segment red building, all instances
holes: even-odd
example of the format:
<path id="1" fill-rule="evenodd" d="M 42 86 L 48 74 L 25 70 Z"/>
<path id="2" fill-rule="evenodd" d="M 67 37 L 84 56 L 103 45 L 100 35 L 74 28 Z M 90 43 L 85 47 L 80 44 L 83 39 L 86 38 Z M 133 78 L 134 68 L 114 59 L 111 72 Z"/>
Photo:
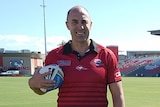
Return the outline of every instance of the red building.
<path id="1" fill-rule="evenodd" d="M 107 46 L 107 48 L 108 48 L 113 51 L 113 52 L 117 58 L 118 61 L 118 46 Z"/>

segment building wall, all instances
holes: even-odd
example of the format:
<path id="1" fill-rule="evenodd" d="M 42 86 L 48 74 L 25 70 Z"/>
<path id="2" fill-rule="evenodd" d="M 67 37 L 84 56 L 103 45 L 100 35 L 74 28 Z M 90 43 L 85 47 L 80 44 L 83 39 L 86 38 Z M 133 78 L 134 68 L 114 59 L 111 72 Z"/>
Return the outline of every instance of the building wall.
<path id="1" fill-rule="evenodd" d="M 31 70 L 30 74 L 33 75 L 35 71 L 36 68 L 38 67 L 42 67 L 43 65 L 43 59 L 32 58 L 31 61 Z"/>
<path id="2" fill-rule="evenodd" d="M 5 71 L 9 69 L 10 68 L 14 68 L 14 67 L 19 69 L 19 71 L 23 74 L 30 74 L 31 68 L 31 66 L 30 57 L 3 57 L 3 70 Z"/>
<path id="3" fill-rule="evenodd" d="M 27 53 L 15 53 L 17 54 L 13 53 L 1 53 L 0 56 L 0 67 L 1 67 L 3 71 L 7 71 L 10 68 L 18 68 L 18 69 L 22 74 L 27 75 L 31 75 L 35 72 L 35 68 L 37 68 L 39 66 L 43 66 L 44 56 L 43 54 Z"/>
<path id="4" fill-rule="evenodd" d="M 0 67 L 4 66 L 3 65 L 3 59 L 1 55 L 0 57 Z"/>

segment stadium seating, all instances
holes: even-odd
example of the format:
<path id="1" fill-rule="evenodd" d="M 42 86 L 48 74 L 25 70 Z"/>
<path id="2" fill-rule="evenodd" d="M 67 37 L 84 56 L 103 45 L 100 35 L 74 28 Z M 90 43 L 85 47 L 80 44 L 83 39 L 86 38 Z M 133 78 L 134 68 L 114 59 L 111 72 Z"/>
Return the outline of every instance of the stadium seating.
<path id="1" fill-rule="evenodd" d="M 160 57 L 144 57 L 140 58 L 135 58 L 129 59 L 125 61 L 119 65 L 119 68 L 121 72 L 122 76 L 126 76 L 133 77 L 137 76 L 140 77 L 138 76 L 145 77 L 143 76 L 147 77 L 160 76 Z"/>

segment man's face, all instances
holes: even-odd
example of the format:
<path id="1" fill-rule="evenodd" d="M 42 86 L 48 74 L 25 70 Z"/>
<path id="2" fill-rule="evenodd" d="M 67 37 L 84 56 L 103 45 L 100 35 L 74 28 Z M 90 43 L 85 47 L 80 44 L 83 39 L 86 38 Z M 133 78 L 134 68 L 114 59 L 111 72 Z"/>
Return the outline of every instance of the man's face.
<path id="1" fill-rule="evenodd" d="M 92 23 L 90 19 L 89 15 L 85 9 L 81 8 L 77 9 L 71 10 L 70 14 L 68 15 L 68 19 L 66 23 L 67 27 L 70 31 L 72 38 L 73 41 L 79 42 L 83 42 L 89 39 L 89 32 L 91 28 Z"/>

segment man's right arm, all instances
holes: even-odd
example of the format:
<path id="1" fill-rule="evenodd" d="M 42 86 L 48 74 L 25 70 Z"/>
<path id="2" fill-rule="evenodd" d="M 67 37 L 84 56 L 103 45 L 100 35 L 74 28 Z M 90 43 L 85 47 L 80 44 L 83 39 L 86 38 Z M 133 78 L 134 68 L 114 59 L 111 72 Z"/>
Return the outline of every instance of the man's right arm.
<path id="1" fill-rule="evenodd" d="M 50 80 L 46 80 L 45 77 L 46 76 L 50 74 L 50 72 L 45 72 L 47 73 L 41 74 L 39 72 L 40 68 L 36 70 L 32 77 L 28 80 L 28 84 L 31 89 L 37 94 L 42 95 L 46 93 L 40 90 L 40 88 L 42 88 L 46 89 L 51 87 L 55 85 L 55 81 Z"/>
<path id="2" fill-rule="evenodd" d="M 31 80 L 34 78 L 30 78 L 28 81 L 29 87 L 37 94 L 42 95 L 46 93 L 42 91 L 41 92 L 40 88 L 34 88 L 33 85 L 32 85 L 34 80 Z"/>

